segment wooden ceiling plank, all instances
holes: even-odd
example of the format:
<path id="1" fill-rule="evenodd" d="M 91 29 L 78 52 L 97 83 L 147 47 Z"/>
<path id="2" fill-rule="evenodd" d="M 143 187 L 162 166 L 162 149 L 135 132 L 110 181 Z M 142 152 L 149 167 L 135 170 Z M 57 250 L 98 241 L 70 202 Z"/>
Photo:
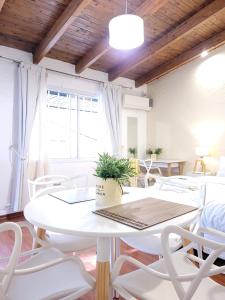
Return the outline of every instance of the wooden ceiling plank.
<path id="1" fill-rule="evenodd" d="M 70 25 L 74 22 L 75 18 L 81 14 L 81 13 L 88 5 L 92 0 L 71 0 L 71 1 L 64 11 L 57 20 L 52 27 L 45 37 L 38 46 L 34 54 L 33 61 L 34 63 L 38 64 L 45 55 L 50 51 L 61 37 Z"/>
<path id="2" fill-rule="evenodd" d="M 104 38 L 91 49 L 77 62 L 76 67 L 76 73 L 80 74 L 82 72 L 93 64 L 101 57 L 111 49 L 108 42 L 109 41 L 108 36 Z M 135 11 L 136 14 L 142 17 L 151 14 L 151 15 L 157 12 L 162 6 L 166 4 L 169 0 L 145 0 L 141 6 Z"/>
<path id="3" fill-rule="evenodd" d="M 146 0 L 148 1 L 144 1 L 141 6 L 139 6 L 137 10 L 135 12 L 137 15 L 143 18 L 145 18 L 147 16 L 152 15 L 156 13 L 164 6 L 166 5 L 166 3 L 170 0 L 160 0 L 156 1 L 152 0 Z"/>
<path id="4" fill-rule="evenodd" d="M 165 63 L 138 78 L 135 82 L 135 87 L 139 87 L 144 84 L 148 83 L 163 76 L 164 75 L 189 62 L 200 56 L 201 52 L 205 50 L 210 51 L 216 48 L 225 44 L 225 30 L 202 42 L 193 48 L 189 49 L 191 50 L 186 51 L 175 58 L 171 61 Z"/>
<path id="5" fill-rule="evenodd" d="M 145 17 L 148 15 L 152 15 L 156 13 L 158 11 L 164 6 L 166 5 L 166 3 L 170 0 L 150 0 L 152 1 L 147 0 L 146 2 L 145 0 L 135 12 L 138 16 Z"/>
<path id="6" fill-rule="evenodd" d="M 114 67 L 109 73 L 109 80 L 112 81 L 128 72 L 130 70 L 149 59 L 151 56 L 161 51 L 176 41 L 184 37 L 189 33 L 195 28 L 223 9 L 225 8 L 225 0 L 216 0 L 211 3 L 203 8 L 188 19 L 164 35 L 153 43 L 141 48 L 140 51 L 138 51 L 123 62 Z"/>
<path id="7" fill-rule="evenodd" d="M 76 71 L 76 73 L 80 73 L 90 66 L 96 61 L 109 50 L 110 46 L 109 45 L 108 36 L 107 38 L 103 38 L 92 50 L 87 52 L 84 57 L 83 56 L 81 60 L 79 60 L 75 67 Z"/>
<path id="8" fill-rule="evenodd" d="M 5 2 L 5 0 L 0 0 L 0 13 L 2 9 Z"/>

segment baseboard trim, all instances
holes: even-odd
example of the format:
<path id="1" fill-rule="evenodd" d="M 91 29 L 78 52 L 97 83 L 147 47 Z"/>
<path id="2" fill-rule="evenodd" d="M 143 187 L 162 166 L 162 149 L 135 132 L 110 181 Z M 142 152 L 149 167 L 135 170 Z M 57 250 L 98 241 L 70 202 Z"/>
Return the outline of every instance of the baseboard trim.
<path id="1" fill-rule="evenodd" d="M 0 223 L 2 223 L 8 221 L 22 221 L 24 220 L 24 216 L 23 211 L 19 211 L 21 212 L 10 213 L 5 215 L 1 215 L 0 218 Z"/>

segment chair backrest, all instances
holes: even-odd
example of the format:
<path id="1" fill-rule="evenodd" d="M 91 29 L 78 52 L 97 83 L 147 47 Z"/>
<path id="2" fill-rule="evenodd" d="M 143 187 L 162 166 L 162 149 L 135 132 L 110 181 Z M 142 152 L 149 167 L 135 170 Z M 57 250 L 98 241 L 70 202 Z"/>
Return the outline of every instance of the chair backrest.
<path id="1" fill-rule="evenodd" d="M 18 261 L 19 256 L 21 251 L 22 239 L 22 232 L 20 226 L 15 223 L 10 222 L 7 222 L 0 224 L 0 233 L 4 232 L 5 231 L 10 231 L 14 232 L 14 243 L 12 251 L 8 261 L 6 267 L 0 271 L 0 299 L 4 299 L 7 290 L 14 271 Z"/>
<path id="2" fill-rule="evenodd" d="M 32 198 L 31 196 L 31 200 L 33 200 L 42 196 L 52 193 L 61 191 L 66 190 L 68 190 L 68 187 L 62 186 L 54 186 L 56 187 L 52 186 L 54 187 L 47 187 L 40 190 L 36 192 L 33 196 Z"/>
<path id="3" fill-rule="evenodd" d="M 46 188 L 52 186 L 59 186 L 66 182 L 70 180 L 70 177 L 62 175 L 45 175 L 47 176 L 42 176 L 37 178 L 34 180 L 32 180 L 28 179 L 28 189 L 30 198 L 32 198 L 36 192 L 44 188 Z"/>
<path id="4" fill-rule="evenodd" d="M 32 200 L 50 193 L 71 189 L 75 189 L 79 187 L 87 187 L 88 185 L 88 178 L 87 174 L 79 174 L 64 181 L 59 184 L 47 186 L 35 192 L 31 198 L 31 200 Z"/>
<path id="5" fill-rule="evenodd" d="M 63 175 L 48 175 L 40 177 L 39 177 L 33 181 L 28 179 L 28 187 L 30 199 L 32 199 L 36 193 L 42 190 L 46 189 L 50 187 L 58 187 L 62 186 L 67 188 L 67 189 L 71 188 L 82 187 L 87 187 L 88 185 L 88 176 L 85 172 L 85 174 L 79 174 L 72 177 L 67 176 Z"/>
<path id="6" fill-rule="evenodd" d="M 143 160 L 139 159 L 138 162 L 139 160 L 139 166 L 142 166 L 146 168 L 146 170 L 150 170 L 152 166 L 153 161 L 150 159 Z"/>
<path id="7" fill-rule="evenodd" d="M 190 300 L 194 294 L 201 282 L 203 278 L 222 273 L 225 271 L 225 266 L 216 268 L 212 265 L 216 259 L 221 253 L 225 251 L 225 243 L 220 243 L 207 240 L 202 237 L 202 235 L 209 232 L 217 236 L 223 237 L 225 242 L 225 234 L 221 232 L 212 229 L 204 228 L 199 228 L 197 233 L 194 234 L 177 226 L 171 225 L 164 229 L 161 236 L 162 249 L 163 255 L 170 279 L 173 284 L 179 298 L 183 300 Z M 178 271 L 175 266 L 169 244 L 169 238 L 170 234 L 176 234 L 192 242 L 189 246 L 183 249 L 184 255 L 189 259 L 199 263 L 199 269 L 196 268 L 196 272 L 189 274 L 185 273 L 181 274 L 180 270 Z M 199 251 L 205 246 L 213 250 L 205 260 L 201 259 L 202 256 L 196 257 L 186 252 L 193 246 L 193 243 L 197 244 Z M 189 285 L 187 289 L 185 289 L 181 282 L 189 282 Z"/>

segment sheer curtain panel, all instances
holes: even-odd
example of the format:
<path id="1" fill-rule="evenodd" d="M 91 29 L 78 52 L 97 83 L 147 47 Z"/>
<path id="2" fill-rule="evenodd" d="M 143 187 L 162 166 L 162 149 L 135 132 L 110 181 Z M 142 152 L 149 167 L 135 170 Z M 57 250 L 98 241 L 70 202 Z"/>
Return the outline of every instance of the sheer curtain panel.
<path id="1" fill-rule="evenodd" d="M 43 86 L 46 86 L 46 70 L 38 66 L 28 65 L 20 62 L 17 72 L 15 86 L 15 93 L 13 111 L 13 121 L 12 144 L 10 148 L 11 152 L 11 161 L 12 165 L 10 186 L 9 193 L 9 198 L 11 205 L 11 209 L 14 211 L 21 211 L 28 198 L 27 178 L 28 170 L 28 154 L 29 150 L 31 133 L 35 117 L 35 115 L 40 99 L 43 95 Z"/>
<path id="2" fill-rule="evenodd" d="M 122 155 L 121 154 L 121 129 L 122 97 L 122 88 L 119 86 L 112 85 L 108 84 L 104 84 L 102 94 L 106 117 L 110 133 L 112 146 L 113 155 L 118 156 Z"/>

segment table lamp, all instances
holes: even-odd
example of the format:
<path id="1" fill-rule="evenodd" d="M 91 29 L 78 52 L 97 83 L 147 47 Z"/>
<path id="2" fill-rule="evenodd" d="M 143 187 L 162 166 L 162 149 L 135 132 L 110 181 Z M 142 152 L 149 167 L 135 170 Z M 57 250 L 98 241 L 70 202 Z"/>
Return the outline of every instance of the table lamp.
<path id="1" fill-rule="evenodd" d="M 197 172 L 199 168 L 201 173 L 206 173 L 206 165 L 204 161 L 204 157 L 208 155 L 209 154 L 209 150 L 208 147 L 196 147 L 195 152 L 196 155 L 199 156 L 199 159 L 195 160 L 195 163 L 193 171 L 194 173 L 198 173 Z"/>

